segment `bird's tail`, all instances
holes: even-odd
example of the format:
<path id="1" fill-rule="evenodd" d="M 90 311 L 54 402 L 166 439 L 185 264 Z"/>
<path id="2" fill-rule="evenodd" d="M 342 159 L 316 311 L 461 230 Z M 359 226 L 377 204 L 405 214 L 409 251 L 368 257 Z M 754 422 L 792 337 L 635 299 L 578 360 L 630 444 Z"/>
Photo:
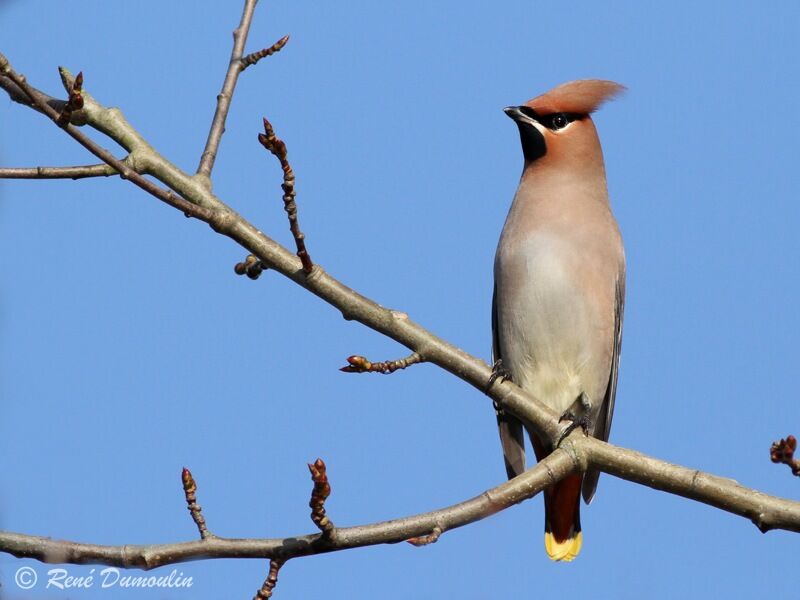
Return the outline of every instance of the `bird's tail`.
<path id="1" fill-rule="evenodd" d="M 575 474 L 567 477 L 544 491 L 545 517 L 545 548 L 549 558 L 555 561 L 571 561 L 579 554 L 582 544 L 582 537 L 580 521 L 580 502 L 583 474 Z M 549 454 L 535 435 L 530 434 L 531 439 L 537 459 L 541 460 Z"/>
<path id="2" fill-rule="evenodd" d="M 572 561 L 580 551 L 582 543 L 582 537 L 580 521 L 580 496 L 582 480 L 582 474 L 576 474 L 566 478 L 549 489 L 545 491 L 545 546 L 549 559 L 557 561 Z"/>

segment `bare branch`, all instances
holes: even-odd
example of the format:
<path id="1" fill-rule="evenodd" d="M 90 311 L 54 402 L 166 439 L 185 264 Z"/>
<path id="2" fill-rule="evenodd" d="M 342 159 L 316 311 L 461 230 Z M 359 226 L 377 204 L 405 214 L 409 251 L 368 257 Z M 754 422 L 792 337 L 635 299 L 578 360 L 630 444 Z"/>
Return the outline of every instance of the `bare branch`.
<path id="1" fill-rule="evenodd" d="M 184 467 L 182 473 L 182 481 L 187 507 L 198 529 L 201 539 L 216 537 L 208 531 L 205 520 L 202 514 L 202 507 L 197 503 L 196 496 L 197 486 L 192 474 L 188 468 Z"/>
<path id="2" fill-rule="evenodd" d="M 38 167 L 16 168 L 0 168 L 0 179 L 71 179 L 75 180 L 84 178 L 97 177 L 106 177 L 119 174 L 114 168 L 106 164 L 96 164 L 92 165 L 59 167 Z"/>
<path id="3" fill-rule="evenodd" d="M 258 591 L 253 600 L 265 600 L 271 598 L 274 589 L 277 584 L 279 571 L 285 563 L 286 561 L 274 559 L 270 561 L 270 567 L 268 575 L 259 591 Z"/>
<path id="4" fill-rule="evenodd" d="M 43 112 L 37 103 L 31 101 L 29 95 L 25 92 L 10 78 L 5 73 L 0 67 L 0 88 L 4 89 L 8 94 L 11 100 L 29 107 L 39 112 Z M 62 110 L 66 102 L 62 100 L 49 96 L 37 90 L 34 90 L 38 100 L 43 103 L 49 106 L 58 113 Z"/>
<path id="5" fill-rule="evenodd" d="M 794 456 L 797 446 L 797 439 L 790 434 L 786 439 L 782 439 L 772 444 L 770 451 L 770 455 L 772 463 L 780 463 L 789 466 L 794 476 L 800 476 L 800 459 L 795 459 Z"/>
<path id="6" fill-rule="evenodd" d="M 21 558 L 31 558 L 47 563 L 102 564 L 126 568 L 149 569 L 198 559 L 247 558 L 287 560 L 291 558 L 380 544 L 392 544 L 428 534 L 438 526 L 445 530 L 451 530 L 485 518 L 531 497 L 579 469 L 579 465 L 567 451 L 557 450 L 532 468 L 517 477 L 464 502 L 434 511 L 404 518 L 367 525 L 336 529 L 335 540 L 326 539 L 323 534 L 293 536 L 282 539 L 233 539 L 214 537 L 188 542 L 144 546 L 140 545 L 106 546 L 74 542 L 8 532 L 0 532 L 0 550 Z"/>
<path id="7" fill-rule="evenodd" d="M 561 448 L 570 447 L 592 467 L 620 478 L 697 501 L 749 519 L 763 532 L 778 529 L 800 532 L 800 502 L 769 495 L 754 489 L 740 485 L 737 481 L 666 462 L 629 449 L 618 447 L 584 435 L 577 430 L 566 439 Z"/>
<path id="8" fill-rule="evenodd" d="M 225 124 L 239 75 L 243 70 L 242 58 L 257 1 L 258 0 L 245 0 L 243 11 L 240 23 L 233 33 L 233 46 L 229 64 L 220 94 L 217 97 L 217 105 L 203 153 L 196 173 L 205 179 L 206 187 L 211 188 L 210 179 L 220 143 L 225 130 Z"/>
<path id="9" fill-rule="evenodd" d="M 197 206 L 186 200 L 177 196 L 171 192 L 160 188 L 115 157 L 111 153 L 94 142 L 69 123 L 59 123 L 61 114 L 49 105 L 45 100 L 45 96 L 28 85 L 24 77 L 14 71 L 4 55 L 0 53 L 0 74 L 14 82 L 17 86 L 40 111 L 52 119 L 54 123 L 93 154 L 115 169 L 124 179 L 128 179 L 140 188 L 173 207 L 179 209 L 187 216 L 192 216 L 211 223 L 216 215 L 211 211 L 203 207 Z"/>
<path id="10" fill-rule="evenodd" d="M 372 372 L 384 374 L 390 374 L 398 370 L 406 368 L 414 364 L 425 362 L 423 358 L 415 352 L 410 355 L 402 359 L 372 363 L 363 356 L 353 355 L 347 358 L 348 365 L 339 369 L 340 371 L 348 373 L 363 373 Z"/>
<path id="11" fill-rule="evenodd" d="M 301 260 L 304 273 L 311 273 L 313 266 L 310 256 L 306 249 L 304 240 L 305 236 L 300 230 L 295 199 L 295 192 L 294 188 L 295 180 L 294 172 L 287 158 L 287 149 L 285 143 L 277 137 L 271 124 L 267 119 L 263 117 L 264 134 L 258 134 L 258 141 L 279 160 L 283 173 L 283 181 L 282 188 L 284 192 L 283 198 L 284 208 L 287 213 L 290 225 L 290 229 L 296 243 L 297 255 Z"/>

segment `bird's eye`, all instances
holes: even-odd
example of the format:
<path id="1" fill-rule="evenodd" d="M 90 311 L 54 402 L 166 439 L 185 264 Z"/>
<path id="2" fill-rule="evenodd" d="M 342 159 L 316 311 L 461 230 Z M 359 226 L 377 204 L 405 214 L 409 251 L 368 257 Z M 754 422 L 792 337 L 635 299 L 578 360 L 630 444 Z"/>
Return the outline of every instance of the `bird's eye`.
<path id="1" fill-rule="evenodd" d="M 552 124 L 552 129 L 556 131 L 564 128 L 568 125 L 569 121 L 568 117 L 564 114 L 560 113 L 552 116 L 551 122 Z"/>

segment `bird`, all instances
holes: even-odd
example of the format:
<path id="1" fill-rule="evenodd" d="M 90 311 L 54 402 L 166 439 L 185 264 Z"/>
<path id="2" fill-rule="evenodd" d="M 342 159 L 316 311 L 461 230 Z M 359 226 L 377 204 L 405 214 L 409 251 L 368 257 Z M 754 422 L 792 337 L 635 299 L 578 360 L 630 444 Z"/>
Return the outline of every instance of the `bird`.
<path id="1" fill-rule="evenodd" d="M 564 417 L 582 426 L 587 434 L 607 442 L 614 409 L 621 347 L 625 288 L 625 254 L 619 227 L 610 209 L 603 154 L 591 113 L 626 89 L 618 83 L 602 80 L 579 80 L 565 83 L 520 105 L 503 109 L 518 127 L 524 160 L 521 178 L 500 236 L 495 257 L 492 314 L 492 345 L 495 368 Z M 546 553 L 554 561 L 572 561 L 581 550 L 580 495 L 590 504 L 598 484 L 599 471 L 591 470 L 569 476 L 544 491 Z M 518 476 L 525 468 L 525 452 L 522 423 L 517 417 L 495 408 L 508 479 Z M 541 460 L 555 449 L 551 443 L 528 431 L 537 460 Z"/>

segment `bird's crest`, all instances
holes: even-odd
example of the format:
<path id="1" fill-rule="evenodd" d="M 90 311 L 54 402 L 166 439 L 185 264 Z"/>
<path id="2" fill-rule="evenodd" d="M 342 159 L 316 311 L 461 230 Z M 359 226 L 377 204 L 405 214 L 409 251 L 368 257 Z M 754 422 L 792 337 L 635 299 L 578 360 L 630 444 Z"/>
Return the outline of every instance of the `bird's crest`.
<path id="1" fill-rule="evenodd" d="M 589 114 L 597 110 L 602 104 L 623 92 L 626 88 L 621 85 L 611 81 L 591 79 L 571 81 L 558 86 L 526 103 L 539 114 L 548 114 L 557 112 Z"/>

